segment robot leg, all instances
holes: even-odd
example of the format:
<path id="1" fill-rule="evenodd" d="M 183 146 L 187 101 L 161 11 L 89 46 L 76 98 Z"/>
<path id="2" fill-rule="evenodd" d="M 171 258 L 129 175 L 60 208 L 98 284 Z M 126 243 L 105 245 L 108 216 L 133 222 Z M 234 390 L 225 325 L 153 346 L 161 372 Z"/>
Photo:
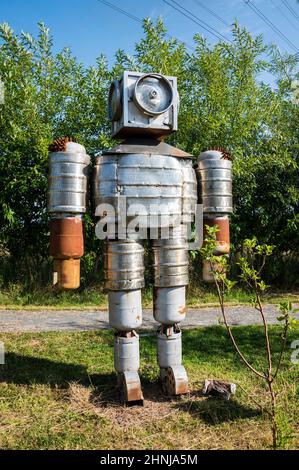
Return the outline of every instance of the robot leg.
<path id="1" fill-rule="evenodd" d="M 114 344 L 114 366 L 117 373 L 120 398 L 123 403 L 134 404 L 143 404 L 143 398 L 138 371 L 139 367 L 139 337 L 135 330 L 141 326 L 142 322 L 142 314 L 141 289 L 144 284 L 144 266 L 143 259 L 144 249 L 140 242 L 129 240 L 120 240 L 116 241 L 108 241 L 106 245 L 105 262 L 106 286 L 109 290 L 108 296 L 109 308 L 109 324 L 116 330 Z"/>
<path id="2" fill-rule="evenodd" d="M 158 240 L 153 241 L 155 283 L 154 290 L 154 317 L 161 325 L 158 330 L 157 334 L 158 338 L 157 351 L 157 355 L 163 391 L 169 396 L 184 394 L 188 392 L 188 379 L 186 371 L 182 363 L 182 335 L 179 324 L 186 317 L 185 287 L 188 283 L 188 252 L 186 239 L 182 236 L 183 225 L 172 230 L 172 234 L 170 239 Z"/>

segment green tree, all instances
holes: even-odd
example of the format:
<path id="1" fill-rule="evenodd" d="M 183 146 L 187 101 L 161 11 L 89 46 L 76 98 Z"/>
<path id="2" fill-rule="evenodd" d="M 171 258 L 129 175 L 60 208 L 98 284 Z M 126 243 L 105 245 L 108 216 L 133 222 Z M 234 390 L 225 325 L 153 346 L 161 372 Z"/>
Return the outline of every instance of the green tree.
<path id="1" fill-rule="evenodd" d="M 220 42 L 211 47 L 198 33 L 194 39 L 194 52 L 189 52 L 184 44 L 169 36 L 161 18 L 155 23 L 144 19 L 144 36 L 135 46 L 135 53 L 131 56 L 121 49 L 116 52 L 113 67 L 109 66 L 106 58 L 100 54 L 95 66 L 85 67 L 66 49 L 54 54 L 52 37 L 44 24 L 40 23 L 37 38 L 25 33 L 16 35 L 8 24 L 0 24 L 0 75 L 5 87 L 5 102 L 0 108 L 0 245 L 19 263 L 23 258 L 34 259 L 36 266 L 31 270 L 38 272 L 38 265 L 47 257 L 48 235 L 48 217 L 46 211 L 47 175 L 47 148 L 52 139 L 69 134 L 85 146 L 92 157 L 99 151 L 112 145 L 107 111 L 107 100 L 110 83 L 126 69 L 134 69 L 145 72 L 153 71 L 178 77 L 180 100 L 179 132 L 168 141 L 196 155 L 210 146 L 222 146 L 231 151 L 233 157 L 235 210 L 233 218 L 232 236 L 236 250 L 240 240 L 258 233 L 260 241 L 276 245 L 279 254 L 290 251 L 298 256 L 299 249 L 298 230 L 298 106 L 292 102 L 292 81 L 298 77 L 297 66 L 299 57 L 281 54 L 275 47 L 265 46 L 261 36 L 255 38 L 237 24 L 233 25 L 233 44 Z M 89 258 L 92 253 L 100 254 L 101 248 L 94 238 L 92 218 L 87 216 L 87 230 L 86 245 Z M 265 71 L 273 76 L 275 88 L 261 82 L 260 76 Z"/>

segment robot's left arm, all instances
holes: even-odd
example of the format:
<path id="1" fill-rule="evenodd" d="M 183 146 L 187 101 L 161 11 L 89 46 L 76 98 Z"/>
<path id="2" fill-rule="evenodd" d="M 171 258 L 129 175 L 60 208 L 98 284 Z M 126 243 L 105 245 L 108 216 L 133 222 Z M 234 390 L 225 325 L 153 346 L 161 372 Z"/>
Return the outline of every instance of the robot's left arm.
<path id="1" fill-rule="evenodd" d="M 230 156 L 224 149 L 213 149 L 201 153 L 198 160 L 197 177 L 199 188 L 199 201 L 203 206 L 203 215 L 204 239 L 206 232 L 206 226 L 215 226 L 219 229 L 216 234 L 216 240 L 215 255 L 228 255 L 230 252 L 230 221 L 229 217 L 233 210 L 232 203 L 232 164 Z M 210 272 L 209 263 L 203 262 L 203 280 L 206 282 L 213 282 L 213 277 Z"/>

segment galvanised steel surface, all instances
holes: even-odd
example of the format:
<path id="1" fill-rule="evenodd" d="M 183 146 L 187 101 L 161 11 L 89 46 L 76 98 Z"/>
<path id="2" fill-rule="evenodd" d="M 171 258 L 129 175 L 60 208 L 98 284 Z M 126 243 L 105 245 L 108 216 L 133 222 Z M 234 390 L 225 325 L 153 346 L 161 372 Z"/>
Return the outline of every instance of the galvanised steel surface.
<path id="1" fill-rule="evenodd" d="M 180 322 L 184 320 L 186 316 L 185 289 L 185 286 L 179 286 L 177 287 L 154 287 L 154 318 L 160 323 L 164 325 L 173 325 Z"/>
<path id="2" fill-rule="evenodd" d="M 85 213 L 87 205 L 88 166 L 90 162 L 90 158 L 87 154 L 83 146 L 75 143 L 68 143 L 66 147 L 66 151 L 53 152 L 49 154 L 49 179 L 48 202 L 48 211 L 55 214 L 64 213 Z"/>
<path id="3" fill-rule="evenodd" d="M 198 201 L 197 180 L 196 173 L 192 165 L 192 161 L 187 159 L 180 159 L 181 164 L 183 176 L 183 207 L 182 212 L 184 216 L 184 222 L 192 222 L 194 219 L 194 215 L 196 211 L 196 206 Z"/>
<path id="4" fill-rule="evenodd" d="M 200 154 L 198 161 L 197 176 L 198 176 L 200 195 L 200 199 L 203 205 L 203 212 L 208 213 L 227 214 L 232 213 L 233 209 L 232 204 L 232 165 L 230 160 L 224 159 L 221 151 L 209 150 Z"/>
<path id="5" fill-rule="evenodd" d="M 127 291 L 109 291 L 108 295 L 109 309 L 109 324 L 118 331 L 129 331 L 134 330 L 140 327 L 142 323 L 142 311 L 141 290 L 129 290 Z"/>
<path id="6" fill-rule="evenodd" d="M 132 135 L 141 134 L 162 136 L 170 134 L 177 130 L 177 124 L 179 100 L 177 89 L 177 81 L 176 77 L 166 77 L 159 74 L 144 74 L 139 72 L 125 71 L 120 80 L 115 80 L 112 84 L 109 93 L 109 115 L 112 122 L 112 136 L 123 138 Z"/>
<path id="7" fill-rule="evenodd" d="M 167 287 L 184 286 L 188 284 L 189 278 L 188 274 L 189 270 L 188 247 L 187 238 L 187 229 L 186 225 L 180 225 L 169 229 L 169 239 L 162 239 L 152 240 L 152 241 L 154 276 L 154 285 L 160 287 Z"/>
<path id="8" fill-rule="evenodd" d="M 163 332 L 163 327 L 158 332 L 157 353 L 158 359 L 158 363 L 161 368 L 166 368 L 176 366 L 180 366 L 182 363 L 182 343 L 181 332 L 175 332 L 174 329 L 171 329 L 171 335 L 168 335 Z"/>
<path id="9" fill-rule="evenodd" d="M 113 290 L 128 290 L 141 289 L 144 285 L 144 250 L 142 242 L 133 240 L 121 240 L 119 241 L 107 241 L 104 256 L 104 264 L 106 279 L 106 288 Z"/>
<path id="10" fill-rule="evenodd" d="M 189 268 L 188 251 L 187 247 L 183 248 L 177 244 L 173 245 L 173 240 L 164 240 L 163 246 L 155 246 L 155 240 L 153 241 L 154 267 L 154 285 L 160 287 L 183 286 L 188 284 L 189 278 L 188 274 Z"/>
<path id="11" fill-rule="evenodd" d="M 180 216 L 185 213 L 189 217 L 194 215 L 197 199 L 196 184 L 196 176 L 192 166 L 192 160 L 161 155 L 133 154 L 120 154 L 116 155 L 104 155 L 97 158 L 96 163 L 94 182 L 94 196 L 95 208 L 100 204 L 108 203 L 113 205 L 116 215 L 119 213 L 119 196 L 126 196 L 126 208 L 129 220 L 136 216 L 136 206 L 138 203 L 138 215 L 145 216 L 146 220 L 151 216 L 157 217 L 163 215 L 171 217 Z M 157 226 L 161 226 L 159 221 Z"/>
<path id="12" fill-rule="evenodd" d="M 115 336 L 114 345 L 114 366 L 116 371 L 120 373 L 128 371 L 138 371 L 139 367 L 139 336 L 136 332 L 132 332 L 132 337 Z"/>

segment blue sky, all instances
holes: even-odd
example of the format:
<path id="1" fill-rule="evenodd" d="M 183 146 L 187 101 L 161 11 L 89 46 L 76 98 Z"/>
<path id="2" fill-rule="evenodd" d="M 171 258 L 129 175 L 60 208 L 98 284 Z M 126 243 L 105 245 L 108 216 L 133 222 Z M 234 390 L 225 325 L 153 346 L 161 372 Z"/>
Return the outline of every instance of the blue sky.
<path id="1" fill-rule="evenodd" d="M 113 10 L 96 0 L 53 0 L 49 1 L 33 0 L 1 0 L 0 9 L 0 22 L 7 21 L 17 33 L 22 30 L 35 34 L 37 30 L 37 22 L 43 20 L 50 29 L 54 37 L 54 46 L 56 51 L 66 46 L 70 47 L 75 56 L 86 65 L 94 64 L 97 56 L 102 52 L 112 61 L 114 53 L 119 47 L 130 53 L 134 51 L 134 43 L 139 40 L 142 35 L 142 28 L 140 24 Z M 263 33 L 266 42 L 274 42 L 283 50 L 294 52 L 289 45 L 278 36 L 241 0 L 211 0 L 207 2 L 203 0 L 175 0 L 227 37 L 231 37 L 229 30 L 223 23 L 199 6 L 200 3 L 215 11 L 228 25 L 236 18 L 254 34 Z M 200 32 L 207 36 L 212 44 L 216 41 L 214 37 L 183 16 L 161 0 L 108 0 L 112 3 L 140 18 L 147 17 L 156 18 L 161 14 L 164 18 L 169 34 L 174 35 L 192 46 L 194 34 Z M 292 15 L 281 0 L 251 0 L 288 38 L 299 50 L 299 20 Z M 287 0 L 288 4 L 299 14 L 299 3 L 294 0 Z"/>

